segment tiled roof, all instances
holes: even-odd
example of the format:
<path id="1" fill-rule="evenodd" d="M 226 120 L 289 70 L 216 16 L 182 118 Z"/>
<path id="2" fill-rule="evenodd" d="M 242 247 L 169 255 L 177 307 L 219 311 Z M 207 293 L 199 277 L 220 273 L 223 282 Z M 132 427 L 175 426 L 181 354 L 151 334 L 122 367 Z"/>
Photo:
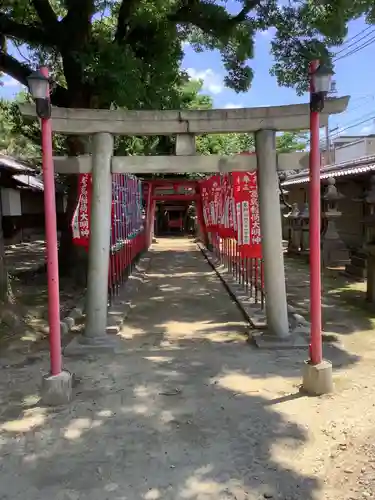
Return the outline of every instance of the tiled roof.
<path id="1" fill-rule="evenodd" d="M 44 185 L 42 181 L 38 178 L 34 176 L 21 174 L 19 175 L 14 175 L 13 178 L 14 179 L 19 183 L 33 190 L 35 190 L 43 192 L 44 190 Z"/>
<path id="2" fill-rule="evenodd" d="M 375 170 L 375 155 L 363 157 L 357 159 L 333 165 L 328 165 L 321 168 L 320 175 L 321 180 L 331 177 L 339 177 L 353 175 L 357 175 Z M 309 183 L 309 171 L 306 169 L 290 176 L 281 185 L 286 186 L 296 184 Z"/>
<path id="3" fill-rule="evenodd" d="M 2 154 L 0 154 L 0 170 L 3 169 L 8 170 L 11 172 L 16 173 L 25 172 L 29 172 L 31 173 L 35 171 L 32 167 L 24 162 L 16 159 L 10 156 Z"/>

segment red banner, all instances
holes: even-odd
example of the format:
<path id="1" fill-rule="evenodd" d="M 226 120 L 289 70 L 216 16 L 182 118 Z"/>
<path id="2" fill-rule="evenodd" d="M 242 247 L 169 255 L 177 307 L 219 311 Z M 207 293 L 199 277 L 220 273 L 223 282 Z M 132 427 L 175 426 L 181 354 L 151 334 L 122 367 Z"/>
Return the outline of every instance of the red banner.
<path id="1" fill-rule="evenodd" d="M 200 191 L 202 199 L 202 206 L 205 224 L 208 232 L 218 232 L 220 227 L 222 208 L 222 183 L 220 175 L 214 175 L 200 182 Z"/>
<path id="2" fill-rule="evenodd" d="M 226 238 L 228 224 L 227 209 L 228 176 L 229 175 L 225 174 L 221 176 L 221 190 L 220 197 L 221 195 L 220 205 L 221 203 L 219 218 L 218 229 L 218 233 L 221 238 Z"/>
<path id="3" fill-rule="evenodd" d="M 234 195 L 235 213 L 237 224 L 237 239 L 240 252 L 243 257 L 252 258 L 261 258 L 261 237 L 259 215 L 258 193 L 257 186 L 257 176 L 256 172 L 233 172 L 232 176 L 234 187 Z"/>
<path id="4" fill-rule="evenodd" d="M 202 209 L 203 213 L 204 223 L 206 227 L 206 230 L 210 230 L 209 229 L 211 225 L 211 220 L 209 206 L 209 193 L 207 181 L 201 181 L 200 184 L 200 191 L 202 202 Z"/>
<path id="5" fill-rule="evenodd" d="M 218 231 L 221 214 L 222 205 L 221 184 L 221 175 L 215 175 L 210 177 L 211 185 L 211 198 L 210 202 L 212 222 L 212 231 Z"/>
<path id="6" fill-rule="evenodd" d="M 210 177 L 200 182 L 201 189 L 200 190 L 202 198 L 202 205 L 205 225 L 208 232 L 212 232 L 214 230 L 215 222 L 214 212 L 213 187 L 213 177 Z"/>
<path id="7" fill-rule="evenodd" d="M 89 244 L 90 226 L 90 217 L 91 195 L 92 190 L 91 175 L 89 174 L 80 174 L 78 180 L 78 203 L 72 219 L 72 228 L 73 240 L 76 245 L 83 246 L 88 248 Z"/>
<path id="8" fill-rule="evenodd" d="M 219 233 L 220 238 L 235 238 L 236 236 L 233 214 L 233 192 L 231 178 L 229 174 L 223 174 L 221 181 L 221 208 L 220 212 Z"/>
<path id="9" fill-rule="evenodd" d="M 232 176 L 230 176 L 229 179 L 229 193 L 228 210 L 229 232 L 229 237 L 232 238 L 237 238 L 237 222 L 235 210 L 234 195 L 234 189 Z"/>

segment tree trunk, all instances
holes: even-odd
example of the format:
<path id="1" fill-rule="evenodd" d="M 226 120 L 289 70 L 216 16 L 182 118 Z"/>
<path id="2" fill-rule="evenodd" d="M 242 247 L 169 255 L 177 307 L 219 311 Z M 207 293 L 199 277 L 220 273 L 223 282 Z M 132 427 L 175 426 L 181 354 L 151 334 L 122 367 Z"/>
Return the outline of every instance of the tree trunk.
<path id="1" fill-rule="evenodd" d="M 59 251 L 59 262 L 60 274 L 62 277 L 70 276 L 74 277 L 77 284 L 81 286 L 86 286 L 87 270 L 87 253 L 81 248 L 73 244 L 72 231 L 71 223 L 78 199 L 78 175 L 70 175 L 66 176 L 67 194 L 67 205 L 61 227 L 61 231 Z M 84 138 L 76 137 L 67 137 L 67 152 L 69 156 L 76 156 L 80 154 L 84 154 L 87 149 L 87 143 Z"/>

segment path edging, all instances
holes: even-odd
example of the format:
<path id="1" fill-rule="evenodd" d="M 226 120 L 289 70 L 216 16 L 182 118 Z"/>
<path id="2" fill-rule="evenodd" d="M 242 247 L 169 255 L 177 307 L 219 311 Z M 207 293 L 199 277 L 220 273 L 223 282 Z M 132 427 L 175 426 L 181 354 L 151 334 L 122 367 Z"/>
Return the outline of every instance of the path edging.
<path id="1" fill-rule="evenodd" d="M 197 245 L 200 250 L 223 284 L 231 296 L 235 301 L 252 328 L 264 331 L 267 326 L 265 314 L 257 304 L 247 296 L 243 289 L 214 254 L 209 250 L 200 241 L 196 241 Z M 298 334 L 307 335 L 310 333 L 310 323 L 304 317 L 297 313 L 293 307 L 288 304 L 288 314 L 290 329 L 293 332 L 298 329 Z"/>
<path id="2" fill-rule="evenodd" d="M 121 288 L 120 293 L 113 304 L 108 309 L 108 316 L 106 333 L 111 334 L 117 334 L 120 330 L 132 306 L 129 296 L 137 291 L 144 278 L 144 276 L 149 267 L 151 259 L 151 255 L 148 250 L 136 264 L 133 273 L 128 278 Z M 79 322 L 84 316 L 84 302 L 85 298 L 84 296 L 79 299 L 78 303 L 60 322 L 60 329 L 62 337 L 66 336 Z"/>

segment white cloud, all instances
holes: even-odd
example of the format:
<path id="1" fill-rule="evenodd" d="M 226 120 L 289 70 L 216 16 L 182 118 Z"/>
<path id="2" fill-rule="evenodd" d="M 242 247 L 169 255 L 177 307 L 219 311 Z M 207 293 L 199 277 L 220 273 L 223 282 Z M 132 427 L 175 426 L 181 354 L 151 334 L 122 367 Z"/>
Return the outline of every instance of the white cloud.
<path id="1" fill-rule="evenodd" d="M 208 91 L 213 94 L 218 94 L 222 92 L 224 88 L 222 77 L 211 69 L 210 68 L 200 71 L 193 68 L 187 68 L 187 72 L 190 77 L 195 80 L 203 80 L 203 85 L 202 89 Z"/>
<path id="2" fill-rule="evenodd" d="M 374 132 L 375 131 L 375 127 L 374 123 L 363 127 L 360 131 L 360 133 L 366 135 L 364 134 L 369 134 Z"/>
<path id="3" fill-rule="evenodd" d="M 258 34 L 260 37 L 268 39 L 273 37 L 275 35 L 276 31 L 274 27 L 270 27 L 270 28 L 260 31 L 257 32 L 257 36 Z"/>
<path id="4" fill-rule="evenodd" d="M 224 107 L 227 109 L 234 109 L 243 108 L 243 105 L 241 104 L 227 103 Z"/>
<path id="5" fill-rule="evenodd" d="M 6 87 L 15 87 L 20 85 L 18 81 L 8 76 L 5 76 L 1 81 L 2 85 Z"/>

